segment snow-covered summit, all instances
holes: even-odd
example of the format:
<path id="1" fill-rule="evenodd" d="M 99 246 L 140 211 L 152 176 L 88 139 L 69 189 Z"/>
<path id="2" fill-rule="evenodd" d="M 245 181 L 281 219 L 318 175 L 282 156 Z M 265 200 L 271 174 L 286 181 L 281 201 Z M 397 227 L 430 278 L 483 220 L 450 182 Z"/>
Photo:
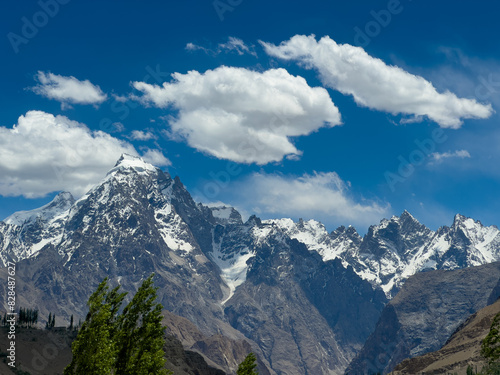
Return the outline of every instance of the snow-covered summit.
<path id="1" fill-rule="evenodd" d="M 13 214 L 3 221 L 4 225 L 0 227 L 0 238 L 4 236 L 4 241 L 0 241 L 0 263 L 4 264 L 9 260 L 18 260 L 30 257 L 47 245 L 60 243 L 64 229 L 64 224 L 75 201 L 72 195 L 67 192 L 61 192 L 49 203 L 37 209 L 26 211 L 20 211 Z"/>
<path id="2" fill-rule="evenodd" d="M 68 210 L 73 204 L 75 200 L 70 192 L 61 192 L 49 203 L 37 209 L 26 211 L 20 211 L 15 213 L 3 220 L 7 224 L 16 225 L 20 226 L 28 222 L 33 222 L 39 220 L 48 221 Z"/>
<path id="3" fill-rule="evenodd" d="M 151 164 L 144 161 L 141 157 L 123 153 L 115 165 L 108 173 L 108 175 L 113 173 L 117 171 L 122 171 L 132 169 L 137 172 L 141 173 L 146 172 L 156 172 L 157 168 Z"/>
<path id="4" fill-rule="evenodd" d="M 271 224 L 279 228 L 291 238 L 298 240 L 306 245 L 310 251 L 315 251 L 319 253 L 325 261 L 337 258 L 343 259 L 342 253 L 353 251 L 354 248 L 359 245 L 361 238 L 353 227 L 346 228 L 342 226 L 330 234 L 322 223 L 312 219 L 305 221 L 301 219 L 296 223 L 292 219 L 286 218 L 282 219 L 277 219 L 265 220 L 264 223 Z"/>
<path id="5" fill-rule="evenodd" d="M 151 185 L 149 190 L 155 190 L 156 186 L 151 186 L 158 183 L 159 178 L 165 180 L 163 188 L 167 188 L 171 181 L 170 175 L 149 163 L 145 161 L 140 157 L 124 153 L 120 157 L 113 168 L 108 171 L 105 177 L 91 188 L 86 194 L 79 198 L 75 205 L 75 209 L 77 209 L 92 196 L 97 194 L 100 198 L 95 202 L 104 204 L 121 199 L 125 191 L 132 191 L 137 190 L 139 186 Z M 69 215 L 73 216 L 77 210 L 73 210 Z M 119 189 L 122 192 L 118 193 Z"/>

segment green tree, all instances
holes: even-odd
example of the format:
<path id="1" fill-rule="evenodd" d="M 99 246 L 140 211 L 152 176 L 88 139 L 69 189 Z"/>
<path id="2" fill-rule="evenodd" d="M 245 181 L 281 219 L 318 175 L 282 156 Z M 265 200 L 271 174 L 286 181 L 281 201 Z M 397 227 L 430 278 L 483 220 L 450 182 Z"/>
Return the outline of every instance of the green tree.
<path id="1" fill-rule="evenodd" d="M 127 293 L 119 293 L 119 286 L 109 291 L 106 277 L 88 300 L 89 312 L 78 333 L 77 337 L 72 345 L 73 358 L 71 364 L 65 369 L 64 374 L 85 374 L 92 375 L 97 374 L 136 375 L 167 375 L 171 373 L 164 369 L 164 329 L 161 324 L 162 318 L 161 314 L 162 306 L 155 303 L 156 294 L 151 275 L 141 286 L 130 302 L 120 315 L 119 310 Z"/>
<path id="2" fill-rule="evenodd" d="M 38 316 L 39 312 L 36 308 L 33 312 L 32 322 L 34 326 L 35 325 L 36 325 L 38 321 Z"/>
<path id="3" fill-rule="evenodd" d="M 256 356 L 252 352 L 247 355 L 247 356 L 244 361 L 240 364 L 237 371 L 237 375 L 258 375 L 258 372 L 255 370 L 257 366 L 256 361 Z"/>
<path id="4" fill-rule="evenodd" d="M 51 312 L 49 312 L 49 316 L 47 321 L 46 324 L 46 329 L 50 329 L 51 327 L 52 320 L 52 316 Z"/>
<path id="5" fill-rule="evenodd" d="M 476 374 L 485 375 L 500 375 L 500 364 L 498 363 L 492 363 L 487 365 L 478 373 Z"/>
<path id="6" fill-rule="evenodd" d="M 144 281 L 131 301 L 124 309 L 120 318 L 118 334 L 119 346 L 120 347 L 117 360 L 117 375 L 135 374 L 139 375 L 158 374 L 170 374 L 164 367 L 165 363 L 164 354 L 164 328 L 161 324 L 162 318 L 161 312 L 162 308 L 161 304 L 155 302 L 157 297 L 156 292 L 157 288 L 153 287 L 153 279 L 154 273 L 149 278 Z"/>
<path id="7" fill-rule="evenodd" d="M 481 353 L 488 361 L 491 364 L 498 361 L 500 357 L 500 337 L 499 333 L 500 327 L 500 312 L 494 318 L 490 327 L 490 330 L 488 334 L 482 342 Z"/>
<path id="8" fill-rule="evenodd" d="M 116 307 L 106 300 L 108 293 L 107 277 L 99 285 L 97 289 L 90 297 L 88 303 L 89 311 L 72 346 L 72 361 L 64 370 L 64 375 L 74 374 L 79 375 L 89 374 L 87 375 L 111 374 L 115 365 L 117 350 L 116 340 L 111 336 L 112 327 L 115 323 L 116 317 L 111 314 Z"/>

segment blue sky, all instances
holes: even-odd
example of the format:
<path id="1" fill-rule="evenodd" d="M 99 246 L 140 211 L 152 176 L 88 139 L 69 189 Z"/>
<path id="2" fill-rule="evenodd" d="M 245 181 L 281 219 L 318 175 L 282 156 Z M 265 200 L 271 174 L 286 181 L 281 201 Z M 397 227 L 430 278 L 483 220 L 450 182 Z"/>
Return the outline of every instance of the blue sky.
<path id="1" fill-rule="evenodd" d="M 123 152 L 136 153 L 180 178 L 198 201 L 233 204 L 248 215 L 254 213 L 262 217 L 318 218 L 332 231 L 339 225 L 354 225 L 363 233 L 369 225 L 406 209 L 432 229 L 451 223 L 456 212 L 492 225 L 500 224 L 499 118 L 500 92 L 499 6 L 493 2 L 402 0 L 341 2 L 327 1 L 300 2 L 235 0 L 197 1 L 121 1 L 43 0 L 0 4 L 0 219 L 20 210 L 35 208 L 51 200 L 58 191 L 69 190 L 77 197 L 103 176 Z"/>

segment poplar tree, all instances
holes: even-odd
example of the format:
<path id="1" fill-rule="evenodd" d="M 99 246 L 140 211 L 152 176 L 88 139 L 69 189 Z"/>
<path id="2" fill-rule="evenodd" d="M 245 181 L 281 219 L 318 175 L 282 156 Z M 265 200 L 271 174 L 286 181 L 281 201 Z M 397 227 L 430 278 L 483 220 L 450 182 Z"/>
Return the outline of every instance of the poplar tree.
<path id="1" fill-rule="evenodd" d="M 46 324 L 46 329 L 50 329 L 51 328 L 52 316 L 51 312 L 49 312 L 49 316 L 47 321 Z"/>
<path id="2" fill-rule="evenodd" d="M 64 369 L 64 374 L 88 375 L 111 374 L 114 368 L 116 359 L 117 347 L 115 339 L 111 334 L 115 322 L 115 318 L 110 311 L 114 311 L 114 306 L 106 300 L 108 293 L 107 277 L 99 285 L 97 289 L 90 297 L 88 303 L 89 311 L 72 346 L 72 362 Z"/>
<path id="3" fill-rule="evenodd" d="M 256 361 L 256 356 L 252 352 L 247 355 L 247 356 L 244 361 L 240 364 L 237 371 L 237 375 L 258 375 L 258 372 L 255 370 L 257 366 Z"/>
<path id="4" fill-rule="evenodd" d="M 170 374 L 164 367 L 165 363 L 164 354 L 164 328 L 161 323 L 162 319 L 161 311 L 163 306 L 155 302 L 157 297 L 156 292 L 157 288 L 153 286 L 153 280 L 154 273 L 149 278 L 144 281 L 131 301 L 124 309 L 119 321 L 119 333 L 118 338 L 120 347 L 117 359 L 117 375 L 134 374 L 140 375 L 157 374 Z"/>
<path id="5" fill-rule="evenodd" d="M 109 291 L 106 277 L 88 300 L 89 312 L 78 333 L 77 337 L 72 345 L 72 362 L 64 371 L 65 375 L 73 374 L 78 375 L 110 374 L 121 375 L 167 375 L 172 373 L 164 369 L 165 362 L 164 355 L 164 329 L 161 324 L 162 318 L 161 314 L 162 306 L 155 302 L 157 289 L 153 287 L 153 274 L 141 284 L 141 286 L 128 305 L 124 308 L 122 313 L 118 312 L 127 293 L 119 293 L 119 286 Z"/>

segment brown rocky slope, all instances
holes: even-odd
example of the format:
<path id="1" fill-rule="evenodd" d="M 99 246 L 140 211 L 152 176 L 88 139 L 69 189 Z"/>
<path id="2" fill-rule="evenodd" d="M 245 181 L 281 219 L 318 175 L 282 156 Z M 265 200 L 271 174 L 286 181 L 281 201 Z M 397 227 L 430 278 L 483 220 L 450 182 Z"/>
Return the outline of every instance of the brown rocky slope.
<path id="1" fill-rule="evenodd" d="M 485 362 L 480 353 L 482 341 L 489 331 L 494 316 L 500 312 L 500 299 L 494 303 L 482 309 L 468 318 L 457 330 L 440 350 L 417 357 L 405 360 L 396 367 L 392 375 L 417 374 L 446 374 L 451 373 L 459 375 L 465 375 L 469 365 L 478 370 L 482 368 Z"/>

